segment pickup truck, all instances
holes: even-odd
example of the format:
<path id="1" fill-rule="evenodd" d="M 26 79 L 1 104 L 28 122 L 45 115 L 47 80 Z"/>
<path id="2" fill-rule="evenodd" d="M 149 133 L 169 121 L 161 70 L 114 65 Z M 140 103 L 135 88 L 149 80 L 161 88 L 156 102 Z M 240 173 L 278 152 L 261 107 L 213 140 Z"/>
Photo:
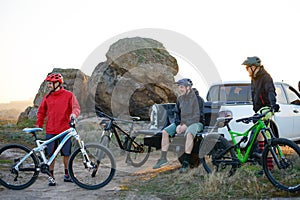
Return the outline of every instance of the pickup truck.
<path id="1" fill-rule="evenodd" d="M 220 111 L 229 111 L 233 114 L 233 119 L 230 123 L 230 127 L 237 132 L 243 132 L 253 124 L 236 123 L 235 120 L 244 117 L 252 116 L 254 112 L 252 108 L 251 89 L 250 82 L 225 82 L 227 83 L 215 84 L 210 87 L 207 94 L 204 108 L 205 118 L 205 127 L 204 132 L 217 132 L 223 135 L 226 139 L 231 140 L 230 136 L 226 128 L 218 128 L 215 126 L 218 115 Z M 293 141 L 300 141 L 300 94 L 291 86 L 285 83 L 279 82 L 274 82 L 277 95 L 277 102 L 280 106 L 280 112 L 275 113 L 271 126 L 275 136 L 289 139 Z M 156 133 L 174 120 L 174 116 L 173 109 L 175 105 L 173 102 L 168 104 L 157 104 L 153 105 L 151 113 L 151 125 L 149 130 L 145 131 L 149 136 L 152 133 Z M 246 141 L 240 145 L 245 147 L 247 142 Z M 240 137 L 236 140 L 239 141 Z M 155 143 L 159 143 L 159 141 Z"/>
<path id="2" fill-rule="evenodd" d="M 216 84 L 211 86 L 207 94 L 205 106 L 206 119 L 208 120 L 211 127 L 215 122 L 219 111 L 230 111 L 235 119 L 230 122 L 230 127 L 237 132 L 243 132 L 253 124 L 236 123 L 235 120 L 239 118 L 250 116 L 254 114 L 252 107 L 251 89 L 250 82 L 226 82 L 228 83 Z M 300 141 L 300 94 L 291 86 L 282 82 L 275 82 L 276 94 L 277 103 L 280 105 L 280 111 L 275 114 L 271 123 L 271 127 L 276 137 L 286 138 L 295 141 Z M 230 136 L 226 128 L 219 128 L 217 133 L 223 134 L 226 139 L 230 140 Z M 241 146 L 246 145 L 242 143 Z"/>

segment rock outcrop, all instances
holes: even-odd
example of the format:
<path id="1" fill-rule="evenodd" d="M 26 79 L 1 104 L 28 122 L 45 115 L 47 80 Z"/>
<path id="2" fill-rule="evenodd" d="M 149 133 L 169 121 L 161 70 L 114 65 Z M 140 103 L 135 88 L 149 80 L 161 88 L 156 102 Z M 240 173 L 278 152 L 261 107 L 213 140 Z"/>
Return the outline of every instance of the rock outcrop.
<path id="1" fill-rule="evenodd" d="M 94 106 L 107 113 L 119 116 L 135 115 L 145 119 L 149 119 L 149 107 L 155 103 L 176 102 L 176 96 L 174 86 L 174 77 L 178 72 L 178 67 L 176 59 L 168 53 L 162 44 L 154 40 L 146 38 L 135 37 L 122 39 L 112 45 L 106 55 L 107 61 L 100 63 L 95 69 L 88 82 L 89 94 L 89 105 Z"/>

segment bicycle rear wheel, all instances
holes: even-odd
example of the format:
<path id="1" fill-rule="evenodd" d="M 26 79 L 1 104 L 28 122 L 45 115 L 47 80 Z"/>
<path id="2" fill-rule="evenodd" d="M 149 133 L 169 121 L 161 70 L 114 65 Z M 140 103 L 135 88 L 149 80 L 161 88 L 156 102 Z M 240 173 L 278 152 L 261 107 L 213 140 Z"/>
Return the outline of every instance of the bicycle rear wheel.
<path id="1" fill-rule="evenodd" d="M 128 146 L 127 148 L 129 151 L 127 155 L 127 159 L 126 161 L 130 164 L 135 167 L 139 167 L 143 165 L 148 160 L 151 150 L 151 146 L 147 146 L 143 144 L 144 140 L 144 135 L 142 134 L 138 134 L 140 135 L 134 136 L 134 141 L 130 140 L 128 142 Z"/>
<path id="2" fill-rule="evenodd" d="M 299 146 L 295 143 L 289 140 L 282 138 L 276 138 L 271 141 L 271 145 L 266 145 L 265 149 L 262 156 L 263 168 L 265 173 L 269 180 L 274 186 L 286 191 L 290 192 L 294 192 L 300 190 L 300 150 Z"/>
<path id="3" fill-rule="evenodd" d="M 85 144 L 85 150 L 88 155 L 89 159 L 91 163 L 91 166 L 86 166 L 85 159 L 82 153 L 80 148 L 74 151 L 70 157 L 68 165 L 70 175 L 73 181 L 79 186 L 83 188 L 91 190 L 98 189 L 105 186 L 111 181 L 114 176 L 116 168 L 116 164 L 113 156 L 109 149 L 101 145 L 95 143 Z"/>
<path id="4" fill-rule="evenodd" d="M 234 174 L 238 166 L 232 162 L 237 159 L 237 158 L 233 148 L 230 149 L 223 153 L 222 152 L 227 149 L 231 146 L 227 139 L 226 139 L 222 136 L 218 134 L 210 134 L 206 136 L 205 136 L 201 142 L 199 150 L 199 156 L 203 166 L 207 173 L 211 173 L 218 172 L 226 174 L 226 176 L 230 176 Z"/>
<path id="5" fill-rule="evenodd" d="M 39 163 L 38 159 L 35 154 L 32 154 L 22 162 L 19 166 L 18 171 L 14 168 L 24 156 L 28 154 L 32 150 L 25 146 L 17 144 L 10 144 L 0 149 L 0 183 L 4 186 L 10 189 L 19 190 L 26 188 L 33 184 L 36 180 L 38 176 L 39 172 L 38 167 Z"/>

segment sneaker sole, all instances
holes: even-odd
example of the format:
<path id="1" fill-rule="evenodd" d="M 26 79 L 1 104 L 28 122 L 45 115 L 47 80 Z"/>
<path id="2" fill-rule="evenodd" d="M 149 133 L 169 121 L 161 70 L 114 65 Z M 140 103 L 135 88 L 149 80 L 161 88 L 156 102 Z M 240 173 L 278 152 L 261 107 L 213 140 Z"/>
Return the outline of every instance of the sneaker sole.
<path id="1" fill-rule="evenodd" d="M 64 182 L 71 182 L 72 184 L 73 181 L 69 175 L 64 175 Z"/>
<path id="2" fill-rule="evenodd" d="M 158 169 L 169 164 L 168 162 L 163 164 L 162 164 L 159 166 L 155 168 L 153 166 L 153 169 Z"/>

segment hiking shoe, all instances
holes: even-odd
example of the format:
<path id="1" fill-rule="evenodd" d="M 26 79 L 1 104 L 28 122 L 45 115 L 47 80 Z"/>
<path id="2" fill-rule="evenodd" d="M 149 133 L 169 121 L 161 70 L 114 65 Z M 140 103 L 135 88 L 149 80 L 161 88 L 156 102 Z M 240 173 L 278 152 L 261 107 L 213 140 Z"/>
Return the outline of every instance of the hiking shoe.
<path id="1" fill-rule="evenodd" d="M 183 173 L 188 171 L 189 163 L 186 161 L 185 160 L 182 164 L 181 168 L 179 169 L 179 173 Z"/>
<path id="2" fill-rule="evenodd" d="M 48 178 L 48 185 L 51 186 L 56 186 L 56 183 L 54 178 L 50 176 Z"/>
<path id="3" fill-rule="evenodd" d="M 73 182 L 70 176 L 68 175 L 64 175 L 64 182 Z"/>
<path id="4" fill-rule="evenodd" d="M 166 159 L 159 159 L 157 163 L 155 163 L 157 164 L 153 166 L 153 169 L 157 169 L 168 164 L 168 160 Z"/>

